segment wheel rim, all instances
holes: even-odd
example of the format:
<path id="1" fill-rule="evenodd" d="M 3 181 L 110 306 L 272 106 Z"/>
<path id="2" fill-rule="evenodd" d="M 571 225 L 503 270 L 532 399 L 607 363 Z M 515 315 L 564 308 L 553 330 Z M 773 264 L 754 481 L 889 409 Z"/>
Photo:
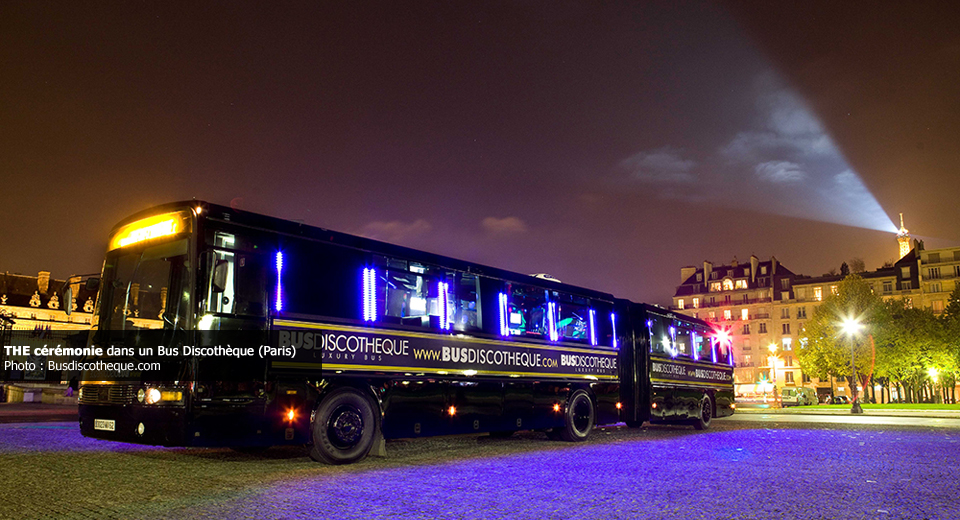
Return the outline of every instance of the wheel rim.
<path id="1" fill-rule="evenodd" d="M 328 437 L 333 445 L 339 449 L 348 449 L 358 444 L 363 435 L 364 426 L 362 416 L 359 410 L 352 406 L 343 405 L 336 408 L 330 416 L 327 427 Z"/>
<path id="2" fill-rule="evenodd" d="M 582 396 L 574 401 L 572 409 L 572 424 L 577 433 L 582 435 L 587 433 L 592 424 L 592 407 L 588 398 Z"/>
<path id="3" fill-rule="evenodd" d="M 703 423 L 707 424 L 711 421 L 712 415 L 712 409 L 710 404 L 710 400 L 706 398 L 702 400 L 701 407 L 701 415 Z"/>

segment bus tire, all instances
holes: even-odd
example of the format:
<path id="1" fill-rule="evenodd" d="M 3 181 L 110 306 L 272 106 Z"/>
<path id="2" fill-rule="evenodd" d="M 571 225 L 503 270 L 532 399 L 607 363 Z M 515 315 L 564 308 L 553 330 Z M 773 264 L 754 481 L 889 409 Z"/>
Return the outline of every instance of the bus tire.
<path id="1" fill-rule="evenodd" d="M 642 427 L 643 423 L 643 421 L 630 420 L 626 420 L 625 423 L 628 427 L 633 428 L 638 428 Z"/>
<path id="2" fill-rule="evenodd" d="M 586 440 L 595 425 L 596 419 L 596 411 L 592 400 L 587 392 L 581 389 L 574 392 L 569 399 L 564 414 L 564 427 L 558 431 L 560 439 L 569 442 L 581 442 Z"/>
<path id="3" fill-rule="evenodd" d="M 710 427 L 713 416 L 713 404 L 710 396 L 705 394 L 700 402 L 698 417 L 693 420 L 693 426 L 698 430 L 704 430 Z"/>
<path id="4" fill-rule="evenodd" d="M 333 391 L 323 398 L 317 409 L 311 426 L 313 443 L 310 453 L 311 459 L 330 464 L 346 464 L 356 462 L 367 456 L 374 444 L 379 422 L 370 401 L 356 389 L 345 387 Z"/>

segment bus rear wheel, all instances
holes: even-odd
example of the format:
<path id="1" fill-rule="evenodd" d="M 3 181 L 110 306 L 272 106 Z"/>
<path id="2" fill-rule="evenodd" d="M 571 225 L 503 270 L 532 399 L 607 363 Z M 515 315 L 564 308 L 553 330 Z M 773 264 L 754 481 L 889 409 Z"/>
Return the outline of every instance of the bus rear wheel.
<path id="1" fill-rule="evenodd" d="M 367 456 L 373 446 L 376 435 L 377 422 L 373 407 L 368 399 L 358 391 L 352 388 L 340 388 L 332 392 L 323 399 L 316 411 L 312 425 L 312 436 L 313 444 L 309 455 L 315 460 L 331 464 L 346 464 L 356 462 Z"/>
<path id="2" fill-rule="evenodd" d="M 576 390 L 569 399 L 566 408 L 564 416 L 564 427 L 555 432 L 561 439 L 568 442 L 581 442 L 586 440 L 595 425 L 596 419 L 596 411 L 592 400 L 587 392 L 583 390 Z"/>
<path id="3" fill-rule="evenodd" d="M 704 395 L 700 403 L 700 408 L 699 415 L 693 422 L 693 426 L 698 430 L 705 430 L 710 426 L 713 415 L 713 404 L 709 395 Z"/>

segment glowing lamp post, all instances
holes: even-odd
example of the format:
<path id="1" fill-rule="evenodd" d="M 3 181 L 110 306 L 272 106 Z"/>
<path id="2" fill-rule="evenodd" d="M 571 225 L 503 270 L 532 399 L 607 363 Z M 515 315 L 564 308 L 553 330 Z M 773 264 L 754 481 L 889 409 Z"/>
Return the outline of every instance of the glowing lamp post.
<path id="1" fill-rule="evenodd" d="M 773 385 L 774 402 L 779 402 L 779 397 L 776 386 L 776 371 L 777 363 L 779 359 L 776 353 L 778 347 L 776 343 L 772 343 L 767 347 L 771 354 L 768 358 L 768 362 L 770 369 L 770 374 L 769 376 L 772 387 Z"/>
<path id="2" fill-rule="evenodd" d="M 842 332 L 850 338 L 851 356 L 851 372 L 852 370 L 851 383 L 852 405 L 851 414 L 861 414 L 863 411 L 858 400 L 857 382 L 855 364 L 855 346 L 854 337 L 864 326 L 856 319 L 847 318 L 841 323 Z"/>

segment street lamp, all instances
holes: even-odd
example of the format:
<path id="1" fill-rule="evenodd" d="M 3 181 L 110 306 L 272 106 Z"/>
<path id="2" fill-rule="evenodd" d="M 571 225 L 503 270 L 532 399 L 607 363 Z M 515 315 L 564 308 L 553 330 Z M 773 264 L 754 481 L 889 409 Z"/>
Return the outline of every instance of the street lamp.
<path id="1" fill-rule="evenodd" d="M 857 382 L 855 364 L 855 349 L 854 336 L 864 327 L 857 319 L 847 318 L 842 322 L 842 331 L 850 338 L 851 356 L 851 372 L 852 370 L 851 383 L 852 405 L 851 414 L 862 414 L 863 411 L 858 400 Z"/>
<path id="2" fill-rule="evenodd" d="M 776 343 L 770 343 L 768 347 L 770 354 L 768 358 L 768 364 L 770 368 L 770 381 L 773 386 L 774 398 L 775 403 L 779 401 L 779 397 L 776 385 L 776 370 L 777 362 L 779 359 L 776 353 L 778 347 Z"/>

